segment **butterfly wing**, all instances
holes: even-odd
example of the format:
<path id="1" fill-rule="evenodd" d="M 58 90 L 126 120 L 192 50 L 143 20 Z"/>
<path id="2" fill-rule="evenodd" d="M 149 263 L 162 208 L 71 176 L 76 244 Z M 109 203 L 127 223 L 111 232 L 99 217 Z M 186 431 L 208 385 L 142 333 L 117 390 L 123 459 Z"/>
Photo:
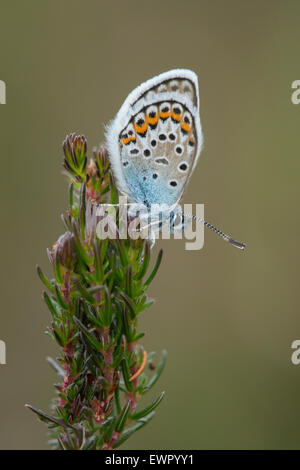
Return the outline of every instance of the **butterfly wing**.
<path id="1" fill-rule="evenodd" d="M 174 206 L 180 199 L 187 183 L 194 169 L 201 150 L 203 140 L 199 115 L 199 103 L 198 82 L 196 74 L 189 70 L 177 69 L 162 74 L 149 80 L 137 88 L 128 96 L 116 117 L 109 127 L 107 134 L 107 144 L 112 167 L 116 178 L 119 191 L 127 196 L 131 202 L 141 203 L 149 207 L 153 204 L 166 204 L 170 207 Z"/>

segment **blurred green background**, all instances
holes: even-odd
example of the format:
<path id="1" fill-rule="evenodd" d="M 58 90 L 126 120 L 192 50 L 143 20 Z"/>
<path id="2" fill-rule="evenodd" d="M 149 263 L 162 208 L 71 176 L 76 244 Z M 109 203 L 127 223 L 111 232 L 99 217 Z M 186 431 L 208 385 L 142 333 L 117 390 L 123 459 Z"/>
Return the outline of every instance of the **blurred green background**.
<path id="1" fill-rule="evenodd" d="M 154 392 L 166 390 L 166 396 L 153 421 L 125 445 L 130 449 L 300 448 L 300 368 L 291 363 L 291 342 L 300 338 L 299 287 L 299 141 L 300 107 L 291 103 L 291 82 L 299 78 L 299 1 L 179 0 L 150 1 L 50 0 L 0 0 L 0 79 L 7 83 L 7 104 L 0 107 L 1 165 L 1 301 L 0 338 L 7 344 L 7 365 L 0 366 L 0 449 L 47 449 L 46 428 L 23 406 L 27 402 L 48 411 L 56 376 L 45 361 L 46 355 L 57 355 L 56 345 L 43 333 L 51 318 L 41 299 L 42 286 L 35 272 L 36 262 L 50 275 L 46 251 L 64 230 L 59 217 L 67 205 L 67 184 L 61 173 L 61 141 L 72 130 L 86 135 L 90 149 L 104 139 L 104 127 L 115 114 L 130 91 L 144 80 L 175 67 L 190 68 L 198 73 L 205 146 L 183 202 L 205 203 L 205 218 L 249 245 L 243 254 L 206 231 L 205 248 L 199 252 L 185 251 L 183 241 L 160 241 L 154 249 L 164 246 L 164 261 L 150 292 L 157 303 L 142 316 L 140 328 L 146 330 L 145 346 L 147 350 L 168 350 L 167 367 Z"/>

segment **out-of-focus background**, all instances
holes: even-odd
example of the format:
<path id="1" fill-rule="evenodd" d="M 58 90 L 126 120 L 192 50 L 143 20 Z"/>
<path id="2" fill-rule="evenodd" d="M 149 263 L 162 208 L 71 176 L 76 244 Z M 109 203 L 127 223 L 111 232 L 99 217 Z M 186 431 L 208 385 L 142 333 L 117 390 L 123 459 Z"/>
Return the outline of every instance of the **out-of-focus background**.
<path id="1" fill-rule="evenodd" d="M 300 367 L 291 363 L 291 341 L 300 338 L 299 280 L 299 178 L 300 166 L 299 143 L 300 107 L 291 103 L 291 83 L 299 78 L 299 1 L 179 0 L 126 1 L 76 0 L 1 0 L 0 37 L 0 78 L 7 84 L 7 104 L 0 106 L 1 172 L 1 297 L 0 337 L 7 345 L 7 365 L 0 365 L 0 448 L 5 449 L 47 449 L 46 428 L 23 406 L 27 402 L 48 411 L 56 377 L 44 357 L 57 354 L 57 346 L 43 333 L 51 318 L 41 299 L 42 286 L 35 272 L 36 262 L 50 275 L 46 251 L 64 230 L 59 217 L 67 205 L 67 184 L 61 173 L 61 141 L 72 130 L 86 135 L 90 149 L 104 139 L 104 127 L 113 117 L 130 91 L 144 80 L 175 67 L 190 68 L 198 73 L 205 146 L 184 198 L 186 203 L 205 203 L 205 218 L 248 244 L 244 254 L 224 243 L 212 233 L 206 233 L 204 249 L 198 252 L 185 250 L 183 241 L 160 241 L 155 249 L 164 246 L 164 261 L 150 292 L 157 302 L 141 319 L 141 329 L 147 330 L 144 344 L 147 350 L 168 350 L 167 367 L 154 392 L 165 390 L 166 396 L 152 422 L 128 441 L 127 449 L 300 448 Z"/>

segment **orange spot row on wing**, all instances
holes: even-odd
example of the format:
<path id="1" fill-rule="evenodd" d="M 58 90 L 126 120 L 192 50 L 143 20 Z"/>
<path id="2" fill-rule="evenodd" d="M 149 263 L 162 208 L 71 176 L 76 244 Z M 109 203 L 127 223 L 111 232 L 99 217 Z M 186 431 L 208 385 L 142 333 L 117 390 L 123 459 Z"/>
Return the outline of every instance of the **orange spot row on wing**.
<path id="1" fill-rule="evenodd" d="M 181 120 L 181 114 L 177 114 L 172 111 L 171 115 L 172 119 L 178 122 L 182 121 Z"/>
<path id="2" fill-rule="evenodd" d="M 156 113 L 155 117 L 151 117 L 148 115 L 146 116 L 146 120 L 148 124 L 153 125 L 157 124 L 157 123 L 159 119 L 158 113 L 157 115 Z"/>
<path id="3" fill-rule="evenodd" d="M 122 142 L 125 146 L 126 145 L 130 143 L 130 141 L 134 141 L 136 140 L 136 136 L 134 134 L 133 136 L 129 136 L 125 137 L 122 138 Z"/>
<path id="4" fill-rule="evenodd" d="M 144 122 L 143 124 L 139 126 L 137 123 L 134 123 L 134 128 L 136 132 L 140 134 L 144 134 L 147 130 L 148 125 L 147 122 Z"/>
<path id="5" fill-rule="evenodd" d="M 170 111 L 166 112 L 164 112 L 160 111 L 159 115 L 162 119 L 166 119 L 166 118 L 170 117 L 171 113 Z"/>
<path id="6" fill-rule="evenodd" d="M 181 125 L 181 128 L 187 132 L 189 132 L 191 128 L 190 125 L 185 122 L 184 121 Z"/>

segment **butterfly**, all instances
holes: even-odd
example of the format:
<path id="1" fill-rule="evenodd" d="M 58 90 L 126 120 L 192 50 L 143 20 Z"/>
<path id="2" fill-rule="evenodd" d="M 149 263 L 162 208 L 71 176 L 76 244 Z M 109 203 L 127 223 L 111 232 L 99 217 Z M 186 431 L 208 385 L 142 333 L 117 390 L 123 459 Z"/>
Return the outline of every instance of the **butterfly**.
<path id="1" fill-rule="evenodd" d="M 119 192 L 128 198 L 129 202 L 135 206 L 141 217 L 148 217 L 151 209 L 152 218 L 150 225 L 161 224 L 163 220 L 173 220 L 179 213 L 183 226 L 185 218 L 196 218 L 195 216 L 183 214 L 179 205 L 182 196 L 197 163 L 203 143 L 203 137 L 199 114 L 199 99 L 198 80 L 197 76 L 193 71 L 185 69 L 174 69 L 159 75 L 140 85 L 129 94 L 116 116 L 109 126 L 106 133 L 107 147 L 111 165 Z M 196 219 L 214 231 L 224 239 L 239 248 L 244 249 L 244 244 L 236 241 L 204 220 Z M 152 207 L 160 207 L 159 214 L 154 212 L 154 222 Z"/>

